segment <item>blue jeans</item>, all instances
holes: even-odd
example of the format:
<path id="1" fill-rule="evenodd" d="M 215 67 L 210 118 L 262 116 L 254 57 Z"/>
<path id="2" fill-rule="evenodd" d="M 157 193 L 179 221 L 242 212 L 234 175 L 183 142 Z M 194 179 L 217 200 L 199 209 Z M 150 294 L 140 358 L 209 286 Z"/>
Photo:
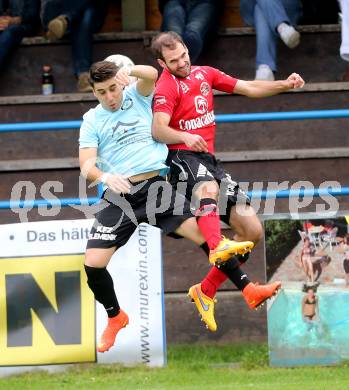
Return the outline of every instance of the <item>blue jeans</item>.
<path id="1" fill-rule="evenodd" d="M 162 26 L 161 27 L 161 31 L 174 31 L 181 36 L 188 49 L 192 63 L 196 62 L 203 48 L 204 43 L 210 32 L 213 32 L 218 25 L 218 11 L 214 1 L 204 0 L 205 1 L 195 0 L 191 0 L 187 1 L 183 0 L 170 0 L 164 6 Z"/>
<path id="2" fill-rule="evenodd" d="M 32 33 L 33 27 L 29 25 L 23 24 L 18 25 L 12 25 L 0 33 L 0 70 L 8 58 L 9 54 L 17 47 L 19 46 L 23 38 L 24 37 Z"/>
<path id="3" fill-rule="evenodd" d="M 68 19 L 70 24 L 77 21 L 88 6 L 89 6 L 94 2 L 91 0 L 41 0 L 41 18 L 43 27 L 47 32 L 47 26 L 50 21 L 60 15 L 65 15 Z"/>
<path id="4" fill-rule="evenodd" d="M 109 0 L 42 0 L 41 20 L 46 31 L 48 22 L 60 15 L 65 15 L 68 20 L 68 31 L 72 44 L 72 54 L 74 74 L 77 76 L 82 73 L 88 71 L 92 63 L 93 34 L 100 30 L 104 22 L 107 12 Z"/>
<path id="5" fill-rule="evenodd" d="M 240 0 L 240 12 L 243 19 L 246 24 L 255 27 L 256 31 L 256 67 L 262 64 L 266 64 L 274 71 L 276 71 L 276 52 L 278 40 L 278 34 L 276 28 L 280 23 L 285 22 L 292 25 L 296 24 L 301 15 L 301 4 L 299 0 Z"/>
<path id="6" fill-rule="evenodd" d="M 83 72 L 87 72 L 92 64 L 93 34 L 99 31 L 103 25 L 107 13 L 108 5 L 108 0 L 99 0 L 98 5 L 89 6 L 82 14 L 79 20 L 71 24 L 72 55 L 74 72 L 76 76 Z"/>

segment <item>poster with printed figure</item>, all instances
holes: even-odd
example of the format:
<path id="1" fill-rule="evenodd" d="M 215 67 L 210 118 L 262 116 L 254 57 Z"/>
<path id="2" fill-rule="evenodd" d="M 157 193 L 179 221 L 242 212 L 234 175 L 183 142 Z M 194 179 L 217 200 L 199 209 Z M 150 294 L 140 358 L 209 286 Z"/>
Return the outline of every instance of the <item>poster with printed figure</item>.
<path id="1" fill-rule="evenodd" d="M 37 367 L 54 370 L 68 363 L 82 363 L 86 362 L 136 364 L 144 363 L 153 366 L 163 366 L 166 361 L 166 344 L 163 300 L 161 238 L 159 229 L 145 224 L 139 225 L 127 244 L 115 253 L 108 267 L 113 279 L 120 306 L 129 314 L 130 324 L 118 333 L 115 345 L 108 353 L 101 354 L 96 352 L 96 344 L 107 323 L 107 317 L 103 306 L 95 302 L 94 297 L 88 286 L 84 266 L 84 254 L 89 233 L 93 221 L 85 219 L 0 225 L 0 375 L 6 375 Z"/>
<path id="2" fill-rule="evenodd" d="M 297 220 L 278 217 L 265 221 L 265 240 L 267 275 L 268 283 L 278 280 L 282 281 L 282 290 L 268 305 L 268 332 L 270 364 L 274 366 L 293 366 L 318 364 L 323 365 L 339 363 L 349 358 L 349 293 L 349 232 L 348 217 L 324 218 L 304 215 L 302 219 Z"/>

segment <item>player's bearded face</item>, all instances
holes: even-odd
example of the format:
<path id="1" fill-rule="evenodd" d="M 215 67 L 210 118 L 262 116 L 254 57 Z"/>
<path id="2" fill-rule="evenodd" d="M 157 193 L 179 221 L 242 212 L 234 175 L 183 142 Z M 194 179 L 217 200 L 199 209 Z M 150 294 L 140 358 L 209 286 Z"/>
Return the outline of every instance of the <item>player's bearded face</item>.
<path id="1" fill-rule="evenodd" d="M 94 86 L 94 94 L 103 108 L 109 111 L 115 111 L 119 109 L 121 105 L 123 96 L 123 88 L 116 82 L 114 77 L 110 79 L 103 82 L 95 83 Z"/>
<path id="2" fill-rule="evenodd" d="M 165 48 L 163 49 L 162 53 L 164 60 L 163 62 L 162 60 L 163 66 L 160 62 L 161 67 L 166 67 L 170 73 L 178 77 L 185 77 L 189 76 L 191 67 L 190 57 L 189 56 L 188 49 L 180 43 L 177 43 L 176 47 L 172 50 Z"/>

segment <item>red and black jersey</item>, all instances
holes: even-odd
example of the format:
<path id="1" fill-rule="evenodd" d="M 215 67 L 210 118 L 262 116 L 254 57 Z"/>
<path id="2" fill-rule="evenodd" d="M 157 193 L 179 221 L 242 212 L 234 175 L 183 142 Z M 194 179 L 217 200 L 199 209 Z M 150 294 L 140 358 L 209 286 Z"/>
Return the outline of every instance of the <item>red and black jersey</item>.
<path id="1" fill-rule="evenodd" d="M 229 93 L 232 93 L 238 80 L 216 69 L 208 66 L 192 66 L 190 75 L 184 78 L 174 76 L 166 68 L 162 73 L 157 83 L 155 93 L 153 107 L 153 112 L 163 112 L 169 114 L 171 118 L 169 125 L 172 128 L 179 131 L 188 131 L 193 134 L 199 134 L 204 138 L 208 145 L 208 149 L 210 153 L 214 154 L 215 123 L 213 97 L 213 89 Z M 185 144 L 172 144 L 168 145 L 169 149 L 175 149 L 190 150 Z"/>

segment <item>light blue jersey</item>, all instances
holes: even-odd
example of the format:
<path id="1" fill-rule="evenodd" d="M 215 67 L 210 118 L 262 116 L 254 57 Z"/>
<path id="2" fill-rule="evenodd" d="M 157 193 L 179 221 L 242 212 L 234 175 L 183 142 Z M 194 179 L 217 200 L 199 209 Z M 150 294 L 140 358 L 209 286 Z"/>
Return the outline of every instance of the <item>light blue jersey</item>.
<path id="1" fill-rule="evenodd" d="M 79 140 L 80 148 L 84 148 L 93 147 L 97 148 L 97 167 L 104 172 L 122 174 L 128 177 L 156 170 L 161 170 L 160 174 L 165 175 L 169 169 L 165 164 L 168 152 L 167 146 L 154 140 L 151 133 L 152 113 L 151 106 L 153 95 L 145 97 L 138 93 L 136 87 L 136 83 L 134 83 L 123 91 L 123 101 L 121 106 L 117 111 L 113 112 L 106 110 L 99 104 L 94 109 L 90 109 L 83 117 L 83 122 L 80 129 L 80 136 Z"/>

